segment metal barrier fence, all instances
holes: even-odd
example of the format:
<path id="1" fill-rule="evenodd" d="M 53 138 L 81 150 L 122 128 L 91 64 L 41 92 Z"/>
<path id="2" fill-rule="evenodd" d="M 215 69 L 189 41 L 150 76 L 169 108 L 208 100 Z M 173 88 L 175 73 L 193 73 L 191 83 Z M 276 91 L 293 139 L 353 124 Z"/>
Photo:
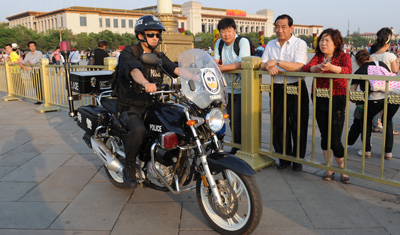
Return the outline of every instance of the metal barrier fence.
<path id="1" fill-rule="evenodd" d="M 368 100 L 368 91 L 364 92 L 358 91 L 350 92 L 350 79 L 366 80 L 366 86 L 370 85 L 368 80 L 395 80 L 400 81 L 398 77 L 332 74 L 300 73 L 286 72 L 279 75 L 288 76 L 298 77 L 301 85 L 301 77 L 305 77 L 308 84 L 314 83 L 313 90 L 309 89 L 310 94 L 314 94 L 310 100 L 310 109 L 308 125 L 311 129 L 308 134 L 309 138 L 307 145 L 306 155 L 304 159 L 300 158 L 300 148 L 296 148 L 296 154 L 285 153 L 287 143 L 286 139 L 287 119 L 287 104 L 288 96 L 297 95 L 298 108 L 297 113 L 300 117 L 301 97 L 302 90 L 300 86 L 295 86 L 285 83 L 283 87 L 283 125 L 282 133 L 283 137 L 283 154 L 276 153 L 273 146 L 274 136 L 274 127 L 273 118 L 274 110 L 273 103 L 274 95 L 273 76 L 269 76 L 267 71 L 259 71 L 260 59 L 252 57 L 242 58 L 242 66 L 243 70 L 231 71 L 231 73 L 241 73 L 241 83 L 234 83 L 233 87 L 242 90 L 241 132 L 242 144 L 230 142 L 225 144 L 240 148 L 236 155 L 248 162 L 254 169 L 260 169 L 275 162 L 267 156 L 303 164 L 318 168 L 348 175 L 400 188 L 400 170 L 387 163 L 393 163 L 398 159 L 385 160 L 385 148 L 386 120 L 384 119 L 382 142 L 374 142 L 373 153 L 378 151 L 377 146 L 383 146 L 380 150 L 380 158 L 365 159 L 365 145 L 368 105 L 365 101 L 362 133 L 363 139 L 362 145 L 363 157 L 358 157 L 351 148 L 352 153 L 348 154 L 348 143 L 349 124 L 352 118 L 350 114 L 354 109 L 354 104 L 350 101 L 363 101 Z M 320 147 L 321 138 L 316 122 L 316 98 L 326 99 L 329 104 L 329 113 L 328 117 L 332 117 L 332 91 L 333 83 L 331 78 L 342 78 L 347 79 L 347 88 L 344 129 L 343 129 L 342 142 L 344 146 L 344 167 L 340 168 L 330 164 L 333 157 L 331 151 L 327 151 L 329 160 L 325 163 L 323 152 Z M 389 94 L 387 85 L 386 94 L 383 117 L 387 116 L 387 104 L 400 104 L 400 96 Z M 316 77 L 322 77 L 330 80 L 330 89 L 316 89 Z M 332 118 L 328 119 L 328 144 L 327 149 L 331 149 Z M 297 121 L 296 142 L 290 144 L 300 146 L 300 118 Z"/>
<path id="2" fill-rule="evenodd" d="M 4 63 L 0 64 L 0 92 L 7 92 L 7 87 L 6 74 L 6 70 L 5 70 L 6 68 Z"/>
<path id="3" fill-rule="evenodd" d="M 233 71 L 230 73 L 241 73 L 241 83 L 234 83 L 232 89 L 241 89 L 241 143 L 228 142 L 225 144 L 240 148 L 236 155 L 246 161 L 256 170 L 275 163 L 270 157 L 292 161 L 321 169 L 329 170 L 396 187 L 400 187 L 400 170 L 388 165 L 384 158 L 384 147 L 382 147 L 380 159 L 365 159 L 365 141 L 363 141 L 363 158 L 348 153 L 347 145 L 350 107 L 354 107 L 350 100 L 368 100 L 368 92 L 349 92 L 350 79 L 358 79 L 365 80 L 368 85 L 368 79 L 381 80 L 399 80 L 399 78 L 379 76 L 301 73 L 283 73 L 279 75 L 299 77 L 300 82 L 302 76 L 310 77 L 339 78 L 347 79 L 348 87 L 346 101 L 344 132 L 341 139 L 345 146 L 344 151 L 344 168 L 333 167 L 329 159 L 325 165 L 322 151 L 319 147 L 320 138 L 315 119 L 316 103 L 311 101 L 310 116 L 308 124 L 311 128 L 311 140 L 307 147 L 306 157 L 302 160 L 298 148 L 294 158 L 285 151 L 287 142 L 283 141 L 283 154 L 277 153 L 273 149 L 274 128 L 273 117 L 274 111 L 273 102 L 274 96 L 273 77 L 268 76 L 267 72 L 258 70 L 261 62 L 259 57 L 247 57 L 242 59 L 242 70 Z M 60 66 L 48 65 L 48 60 L 42 60 L 40 67 L 33 67 L 27 70 L 9 69 L 7 65 L 0 65 L 0 90 L 8 94 L 3 100 L 11 100 L 16 97 L 23 97 L 34 100 L 41 100 L 37 96 L 35 89 L 35 83 L 32 77 L 36 78 L 40 73 L 44 104 L 36 110 L 40 112 L 52 111 L 58 107 L 67 107 L 67 99 L 64 69 Z M 286 119 L 287 114 L 286 109 L 288 95 L 296 95 L 301 97 L 302 89 L 296 86 L 284 84 L 283 89 L 284 93 L 283 124 L 283 140 L 286 140 Z M 105 62 L 106 66 L 72 66 L 71 70 L 84 71 L 91 69 L 101 69 L 112 70 L 117 62 L 111 58 L 107 58 Z M 331 100 L 333 83 L 331 79 L 331 89 L 316 89 L 314 80 L 313 101 L 318 97 Z M 386 95 L 385 108 L 388 103 L 400 104 L 400 95 Z M 86 97 L 80 101 L 76 101 L 76 107 L 93 102 L 90 97 Z M 374 142 L 374 149 L 378 145 L 385 146 L 386 123 L 385 123 L 381 143 Z M 363 140 L 365 140 L 366 132 L 366 115 L 364 115 Z M 332 129 L 328 127 L 328 149 L 330 149 L 330 136 Z M 298 147 L 300 139 L 300 128 L 296 132 Z M 329 102 L 329 110 L 332 110 L 332 102 Z M 366 104 L 364 114 L 369 110 Z M 333 155 L 329 154 L 328 158 L 332 159 Z M 310 84 L 312 79 L 306 78 Z M 235 133 L 233 132 L 231 136 L 233 140 Z M 236 109 L 231 109 L 233 115 Z M 383 112 L 387 114 L 387 107 Z M 300 107 L 296 112 L 301 112 Z M 301 103 L 301 98 L 297 101 Z M 330 118 L 329 123 L 333 122 Z"/>
<path id="4" fill-rule="evenodd" d="M 46 59 L 41 59 L 40 65 L 30 66 L 26 66 L 23 70 L 17 65 L 0 64 L 0 91 L 8 93 L 3 99 L 7 101 L 14 100 L 19 98 L 28 99 L 34 101 L 42 102 L 43 104 L 35 110 L 41 112 L 54 111 L 59 110 L 59 107 L 69 108 L 68 107 L 65 72 L 64 66 L 60 65 L 49 65 L 49 61 Z M 116 58 L 104 58 L 105 66 L 70 66 L 70 71 L 75 72 L 93 70 L 101 70 L 105 69 L 110 70 L 114 69 L 116 62 Z M 94 103 L 96 101 L 90 96 L 84 96 L 82 95 L 80 100 L 74 101 L 74 107 L 76 108 L 80 106 Z"/>
<path id="5" fill-rule="evenodd" d="M 68 108 L 67 92 L 65 78 L 64 66 L 58 65 L 51 65 L 47 66 L 49 74 L 50 89 L 52 91 L 51 100 L 48 102 L 52 105 Z M 71 66 L 71 72 L 76 72 L 94 70 L 103 70 L 106 66 Z M 82 100 L 74 101 L 74 107 L 76 108 L 80 106 L 92 104 L 94 101 L 91 96 L 82 96 Z"/>

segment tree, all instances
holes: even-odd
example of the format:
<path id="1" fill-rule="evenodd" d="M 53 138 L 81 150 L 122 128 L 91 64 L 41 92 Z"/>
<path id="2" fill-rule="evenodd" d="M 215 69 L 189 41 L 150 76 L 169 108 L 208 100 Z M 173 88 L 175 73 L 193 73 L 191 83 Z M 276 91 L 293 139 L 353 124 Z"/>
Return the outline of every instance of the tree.
<path id="1" fill-rule="evenodd" d="M 354 32 L 351 36 L 350 38 L 350 42 L 352 46 L 356 47 L 356 48 L 365 46 L 369 43 L 369 39 L 362 37 L 358 32 Z M 349 38 L 344 38 L 345 42 L 348 42 L 349 40 Z"/>
<path id="2" fill-rule="evenodd" d="M 201 39 L 201 41 L 199 42 L 194 41 L 194 47 L 202 49 L 210 47 L 213 48 L 213 34 L 211 33 L 198 33 L 194 36 L 196 37 L 200 37 Z"/>
<path id="3" fill-rule="evenodd" d="M 312 36 L 308 35 L 300 35 L 297 37 L 305 41 L 308 47 L 309 46 L 311 48 L 312 48 L 313 38 Z"/>

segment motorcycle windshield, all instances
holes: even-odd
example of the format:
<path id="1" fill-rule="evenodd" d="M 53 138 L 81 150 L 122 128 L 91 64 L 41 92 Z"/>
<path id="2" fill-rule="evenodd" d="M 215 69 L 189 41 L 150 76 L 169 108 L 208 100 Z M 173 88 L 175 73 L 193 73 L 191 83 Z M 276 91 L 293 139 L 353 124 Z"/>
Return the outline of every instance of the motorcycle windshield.
<path id="1" fill-rule="evenodd" d="M 182 91 L 186 97 L 200 108 L 203 109 L 209 106 L 214 100 L 221 100 L 225 105 L 227 100 L 227 89 L 225 80 L 220 70 L 214 60 L 206 51 L 199 49 L 193 49 L 182 52 L 178 57 L 179 68 Z"/>

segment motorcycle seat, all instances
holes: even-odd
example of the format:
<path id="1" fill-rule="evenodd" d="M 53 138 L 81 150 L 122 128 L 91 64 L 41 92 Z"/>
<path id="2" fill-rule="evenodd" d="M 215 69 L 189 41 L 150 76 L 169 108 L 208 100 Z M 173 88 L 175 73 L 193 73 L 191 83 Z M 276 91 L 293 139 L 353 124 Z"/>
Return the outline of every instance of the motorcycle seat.
<path id="1" fill-rule="evenodd" d="M 102 106 L 106 109 L 111 113 L 113 114 L 117 114 L 118 113 L 117 108 L 118 99 L 115 97 L 103 97 L 101 101 Z"/>

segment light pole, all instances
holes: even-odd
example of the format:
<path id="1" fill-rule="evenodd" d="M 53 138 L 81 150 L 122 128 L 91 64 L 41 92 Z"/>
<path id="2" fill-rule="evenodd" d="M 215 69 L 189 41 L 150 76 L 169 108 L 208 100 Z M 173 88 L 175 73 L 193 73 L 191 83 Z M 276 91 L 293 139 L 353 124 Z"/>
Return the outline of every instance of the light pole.
<path id="1" fill-rule="evenodd" d="M 60 43 L 62 42 L 62 27 L 59 27 Z"/>

